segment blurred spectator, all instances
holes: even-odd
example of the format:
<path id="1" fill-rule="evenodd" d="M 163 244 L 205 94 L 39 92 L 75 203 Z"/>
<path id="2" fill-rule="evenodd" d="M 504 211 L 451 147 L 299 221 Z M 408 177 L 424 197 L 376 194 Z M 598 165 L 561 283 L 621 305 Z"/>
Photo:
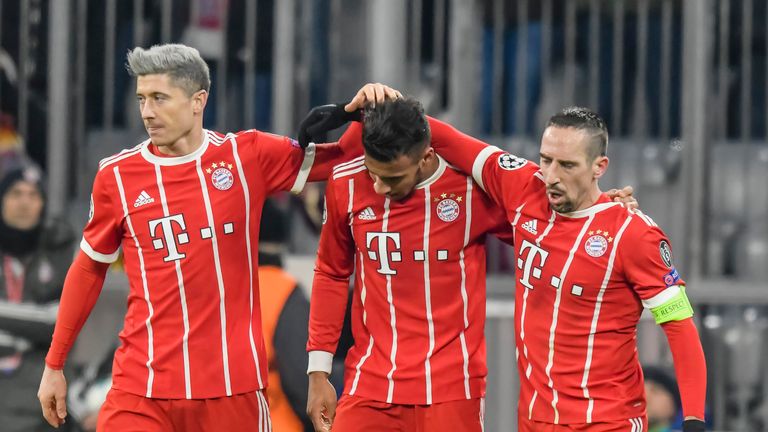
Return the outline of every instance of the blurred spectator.
<path id="1" fill-rule="evenodd" d="M 10 171 L 21 167 L 31 162 L 25 151 L 25 144 L 23 139 L 18 133 L 13 125 L 14 121 L 13 117 L 7 114 L 0 113 L 0 178 Z"/>
<path id="2" fill-rule="evenodd" d="M 274 431 L 313 431 L 312 423 L 306 413 L 308 387 L 306 345 L 308 335 L 309 301 L 302 287 L 283 268 L 283 256 L 288 235 L 289 220 L 287 215 L 275 202 L 272 198 L 264 203 L 259 243 L 259 277 L 263 332 L 269 364 L 269 384 L 267 392 Z M 343 387 L 344 354 L 352 343 L 347 311 L 343 336 L 334 362 L 331 380 L 339 388 Z"/>
<path id="3" fill-rule="evenodd" d="M 679 424 L 681 415 L 681 403 L 676 382 L 672 375 L 660 367 L 646 366 L 643 369 L 646 395 L 648 422 L 648 432 L 671 432 L 676 424 Z"/>
<path id="4" fill-rule="evenodd" d="M 272 200 L 267 200 L 264 205 L 259 243 L 259 280 L 263 330 L 269 367 L 269 383 L 267 393 L 274 430 L 285 431 L 312 431 L 312 424 L 306 414 L 308 383 L 306 375 L 307 363 L 305 348 L 308 335 L 309 301 L 295 279 L 282 269 L 284 248 L 288 233 L 286 215 L 275 204 Z"/>
<path id="5" fill-rule="evenodd" d="M 70 227 L 62 220 L 54 220 L 49 224 L 44 223 L 45 195 L 40 171 L 35 166 L 11 170 L 0 181 L 0 395 L 0 417 L 4 432 L 31 432 L 50 429 L 42 417 L 36 396 L 43 362 L 50 340 L 56 315 L 56 307 L 74 248 L 74 236 Z"/>

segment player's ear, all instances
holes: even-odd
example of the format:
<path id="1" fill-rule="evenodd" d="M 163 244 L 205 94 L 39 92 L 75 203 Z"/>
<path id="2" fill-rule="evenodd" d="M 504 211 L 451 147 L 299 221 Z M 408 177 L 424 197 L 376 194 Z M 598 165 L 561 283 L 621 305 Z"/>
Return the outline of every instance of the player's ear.
<path id="1" fill-rule="evenodd" d="M 420 160 L 421 163 L 426 163 L 432 160 L 432 158 L 438 157 L 432 146 L 428 145 L 425 149 Z"/>
<path id="2" fill-rule="evenodd" d="M 593 162 L 592 166 L 593 170 L 593 177 L 596 179 L 602 177 L 606 172 L 609 165 L 609 158 L 606 156 L 598 156 Z"/>
<path id="3" fill-rule="evenodd" d="M 192 98 L 193 102 L 193 110 L 194 114 L 201 114 L 207 102 L 208 96 L 208 92 L 204 90 L 200 90 L 193 94 Z"/>

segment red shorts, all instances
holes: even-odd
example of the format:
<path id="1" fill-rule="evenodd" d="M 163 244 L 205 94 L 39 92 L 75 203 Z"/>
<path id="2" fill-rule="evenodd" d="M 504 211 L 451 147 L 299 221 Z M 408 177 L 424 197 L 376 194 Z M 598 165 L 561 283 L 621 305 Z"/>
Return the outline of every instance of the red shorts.
<path id="1" fill-rule="evenodd" d="M 207 399 L 155 399 L 136 395 L 112 388 L 109 392 L 98 416 L 97 432 L 156 432 L 179 431 L 190 432 L 201 431 L 242 431 L 247 430 L 269 432 L 271 428 L 268 405 L 262 392 L 258 391 L 226 397 Z"/>
<path id="2" fill-rule="evenodd" d="M 356 432 L 360 431 L 373 432 L 392 432 L 396 431 L 407 432 L 442 432 L 446 431 L 465 432 L 479 432 L 483 431 L 484 400 L 480 398 L 439 403 L 428 405 L 411 405 L 389 404 L 355 396 L 343 395 L 338 404 L 331 432 Z"/>
<path id="3" fill-rule="evenodd" d="M 523 418 L 519 418 L 518 423 L 518 432 L 569 432 L 573 431 L 578 432 L 648 432 L 647 420 L 646 416 L 631 419 L 607 422 L 602 422 L 578 424 L 558 425 L 530 420 Z"/>

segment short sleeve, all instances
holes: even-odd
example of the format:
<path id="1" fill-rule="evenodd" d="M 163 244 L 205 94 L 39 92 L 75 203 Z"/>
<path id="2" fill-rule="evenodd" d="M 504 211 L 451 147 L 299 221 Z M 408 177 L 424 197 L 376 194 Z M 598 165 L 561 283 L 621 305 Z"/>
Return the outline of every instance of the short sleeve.
<path id="1" fill-rule="evenodd" d="M 480 154 L 474 162 L 473 177 L 488 194 L 494 202 L 506 209 L 516 209 L 521 203 L 524 190 L 533 179 L 539 169 L 537 164 L 509 153 L 501 151 L 494 147 L 488 147 L 488 149 Z"/>
<path id="2" fill-rule="evenodd" d="M 253 145 L 258 165 L 262 174 L 267 194 L 283 191 L 300 192 L 306 182 L 314 162 L 315 150 L 315 145 L 311 144 L 306 150 L 302 149 L 296 141 L 287 137 L 272 134 L 258 131 L 254 131 L 253 142 L 249 145 Z"/>
<path id="3" fill-rule="evenodd" d="M 659 227 L 648 217 L 639 212 L 630 223 L 627 237 L 621 240 L 621 247 L 620 254 L 625 276 L 630 285 L 640 298 L 644 306 L 650 309 L 662 305 L 682 292 L 680 287 L 685 285 L 674 265 L 670 241 Z"/>
<path id="4" fill-rule="evenodd" d="M 81 248 L 92 260 L 104 263 L 111 263 L 117 260 L 119 247 L 122 239 L 122 213 L 114 200 L 119 196 L 114 177 L 110 178 L 113 173 L 111 169 L 107 168 L 96 173 L 90 201 L 89 219 L 84 229 L 81 244 Z"/>

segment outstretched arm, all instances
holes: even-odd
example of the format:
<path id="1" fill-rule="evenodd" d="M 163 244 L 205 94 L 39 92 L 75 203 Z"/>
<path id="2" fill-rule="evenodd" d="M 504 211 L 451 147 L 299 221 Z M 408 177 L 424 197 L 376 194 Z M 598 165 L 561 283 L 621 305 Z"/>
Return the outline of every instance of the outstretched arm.
<path id="1" fill-rule="evenodd" d="M 306 428 L 311 426 L 305 410 L 307 405 L 308 383 L 305 374 L 307 363 L 305 351 L 305 342 L 308 337 L 309 303 L 301 287 L 297 285 L 286 301 L 281 312 L 274 332 L 273 343 L 282 388 L 291 406 Z"/>
<path id="2" fill-rule="evenodd" d="M 358 150 L 347 148 L 340 143 L 317 144 L 313 141 L 322 134 L 342 126 L 352 119 L 359 118 L 358 111 L 368 104 L 376 104 L 385 100 L 401 97 L 400 93 L 382 84 L 377 83 L 364 85 L 347 105 L 325 105 L 313 108 L 300 124 L 298 136 L 298 141 L 285 137 L 253 131 L 259 154 L 258 158 L 267 188 L 267 194 L 280 190 L 289 190 L 295 194 L 302 191 L 306 182 L 323 181 L 329 177 L 334 167 L 355 155 Z"/>

